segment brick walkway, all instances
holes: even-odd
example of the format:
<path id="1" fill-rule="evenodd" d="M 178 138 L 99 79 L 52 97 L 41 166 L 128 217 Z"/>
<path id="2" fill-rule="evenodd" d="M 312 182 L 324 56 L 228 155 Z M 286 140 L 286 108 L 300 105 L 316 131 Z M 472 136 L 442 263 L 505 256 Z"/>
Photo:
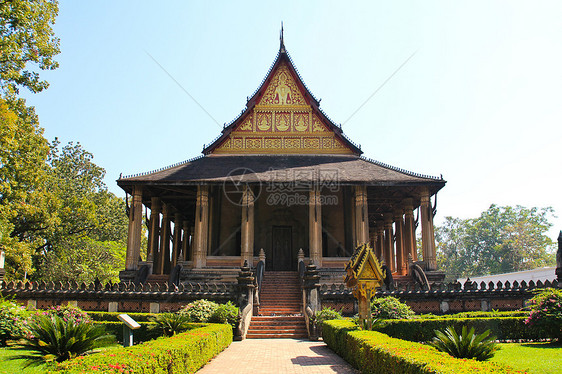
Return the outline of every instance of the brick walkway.
<path id="1" fill-rule="evenodd" d="M 247 339 L 243 341 L 235 341 L 224 351 L 197 372 L 198 374 L 251 373 L 261 374 L 278 373 L 286 374 L 301 373 L 308 373 L 321 374 L 325 373 L 354 374 L 360 373 L 332 351 L 321 341 L 313 341 L 294 339 Z"/>

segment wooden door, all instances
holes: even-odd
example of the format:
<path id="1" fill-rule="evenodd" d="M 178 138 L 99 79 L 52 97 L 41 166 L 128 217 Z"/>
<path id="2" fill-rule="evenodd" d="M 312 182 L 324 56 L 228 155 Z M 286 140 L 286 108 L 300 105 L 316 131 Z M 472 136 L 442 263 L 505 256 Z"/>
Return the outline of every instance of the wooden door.
<path id="1" fill-rule="evenodd" d="M 289 226 L 273 226 L 272 231 L 272 270 L 277 271 L 287 271 L 296 269 L 296 258 L 293 258 L 292 243 L 292 228 Z"/>

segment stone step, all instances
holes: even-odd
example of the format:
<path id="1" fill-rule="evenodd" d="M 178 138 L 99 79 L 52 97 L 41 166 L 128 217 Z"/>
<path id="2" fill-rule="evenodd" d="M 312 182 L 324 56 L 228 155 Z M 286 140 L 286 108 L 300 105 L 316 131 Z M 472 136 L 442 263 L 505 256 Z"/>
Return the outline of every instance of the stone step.
<path id="1" fill-rule="evenodd" d="M 304 323 L 304 319 L 301 313 L 300 315 L 292 316 L 253 316 L 252 318 L 252 322 L 261 323 L 269 323 L 273 324 L 282 323 L 292 323 L 296 324 L 300 323 Z"/>
<path id="2" fill-rule="evenodd" d="M 260 306 L 258 315 L 252 317 L 247 336 L 247 338 L 307 338 L 306 324 L 301 312 L 302 296 L 300 281 L 296 272 L 266 272 L 260 290 Z"/>
<path id="3" fill-rule="evenodd" d="M 299 333 L 262 333 L 264 334 L 258 333 L 259 334 L 252 333 L 248 333 L 246 337 L 249 339 L 276 339 L 280 338 L 291 339 L 305 339 L 308 337 L 307 333 L 303 334 Z"/>

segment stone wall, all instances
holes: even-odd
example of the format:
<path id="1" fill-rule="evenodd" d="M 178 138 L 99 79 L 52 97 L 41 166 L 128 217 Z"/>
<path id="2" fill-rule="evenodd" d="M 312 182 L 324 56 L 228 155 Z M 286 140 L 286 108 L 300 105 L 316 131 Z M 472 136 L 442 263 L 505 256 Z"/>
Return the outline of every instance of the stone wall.
<path id="1" fill-rule="evenodd" d="M 136 285 L 132 283 L 102 284 L 51 283 L 17 282 L 3 283 L 0 293 L 6 298 L 14 297 L 19 303 L 41 309 L 56 305 L 73 304 L 87 311 L 154 312 L 175 311 L 194 300 L 206 299 L 218 302 L 236 301 L 238 296 L 238 285 L 231 283 L 190 283 L 171 288 L 166 284 L 154 284 Z M 378 291 L 375 297 L 394 296 L 405 302 L 417 313 L 431 313 L 438 314 L 471 311 L 514 310 L 522 308 L 533 295 L 533 290 L 548 287 L 558 287 L 558 281 L 546 282 L 483 283 L 477 284 L 473 282 L 432 285 L 431 290 L 423 290 L 416 284 L 405 284 L 393 291 Z M 350 290 L 341 283 L 333 283 L 320 285 L 320 295 L 322 306 L 331 307 L 349 316 L 357 313 L 356 304 Z"/>
<path id="2" fill-rule="evenodd" d="M 463 284 L 457 282 L 446 284 L 432 284 L 430 290 L 422 290 L 418 284 L 404 284 L 394 291 L 380 291 L 376 293 L 376 297 L 393 296 L 408 304 L 416 313 L 428 313 L 439 314 L 472 311 L 488 311 L 497 310 L 501 311 L 516 310 L 524 307 L 529 299 L 533 297 L 535 289 L 551 287 L 558 287 L 558 282 L 554 280 L 543 282 L 517 282 L 477 283 L 468 281 Z M 349 289 L 342 283 L 334 283 L 330 284 L 322 284 L 320 288 L 322 307 L 331 307 L 348 315 L 357 313 L 356 303 Z"/>

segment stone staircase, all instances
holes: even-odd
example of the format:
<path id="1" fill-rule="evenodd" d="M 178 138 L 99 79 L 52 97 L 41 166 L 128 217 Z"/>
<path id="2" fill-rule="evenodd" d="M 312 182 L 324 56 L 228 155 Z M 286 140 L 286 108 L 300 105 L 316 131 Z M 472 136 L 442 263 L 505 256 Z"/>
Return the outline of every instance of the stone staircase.
<path id="1" fill-rule="evenodd" d="M 253 315 L 246 338 L 307 338 L 308 336 L 304 317 L 301 312 L 302 304 L 302 294 L 299 280 L 297 272 L 275 272 L 269 271 L 265 273 L 260 294 L 260 307 L 258 315 Z"/>

